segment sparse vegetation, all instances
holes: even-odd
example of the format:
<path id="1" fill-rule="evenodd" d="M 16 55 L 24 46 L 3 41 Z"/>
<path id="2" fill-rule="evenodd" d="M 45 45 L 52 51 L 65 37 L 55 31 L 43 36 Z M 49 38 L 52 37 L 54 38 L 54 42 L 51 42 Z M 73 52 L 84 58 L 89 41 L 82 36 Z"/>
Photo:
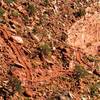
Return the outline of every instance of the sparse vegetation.
<path id="1" fill-rule="evenodd" d="M 20 15 L 18 11 L 17 10 L 13 10 L 12 12 L 12 16 L 17 17 Z"/>
<path id="2" fill-rule="evenodd" d="M 28 97 L 26 97 L 25 100 L 30 100 L 30 98 Z"/>
<path id="3" fill-rule="evenodd" d="M 44 0 L 45 7 L 46 6 L 49 4 L 49 0 Z"/>
<path id="4" fill-rule="evenodd" d="M 84 68 L 84 67 L 78 64 L 78 65 L 75 66 L 75 79 L 79 79 L 84 77 L 88 75 L 89 74 Z"/>
<path id="5" fill-rule="evenodd" d="M 5 2 L 9 4 L 17 1 L 15 0 L 5 0 Z"/>
<path id="6" fill-rule="evenodd" d="M 39 47 L 42 54 L 47 55 L 51 53 L 51 47 L 46 43 L 44 44 Z"/>
<path id="7" fill-rule="evenodd" d="M 34 4 L 29 3 L 28 6 L 27 10 L 30 16 L 32 16 L 36 11 L 36 6 L 35 8 Z"/>
<path id="8" fill-rule="evenodd" d="M 3 14 L 5 13 L 5 11 L 1 6 L 0 9 L 0 17 L 4 15 Z"/>

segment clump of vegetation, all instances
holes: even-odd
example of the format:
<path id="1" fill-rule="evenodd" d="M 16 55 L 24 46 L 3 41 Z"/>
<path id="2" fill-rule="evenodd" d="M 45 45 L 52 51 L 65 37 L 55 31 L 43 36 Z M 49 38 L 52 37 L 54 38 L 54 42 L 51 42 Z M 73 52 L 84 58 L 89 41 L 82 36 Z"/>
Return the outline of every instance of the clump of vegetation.
<path id="1" fill-rule="evenodd" d="M 5 0 L 5 2 L 9 4 L 17 1 L 15 0 Z"/>
<path id="2" fill-rule="evenodd" d="M 28 4 L 27 10 L 30 16 L 34 14 L 36 12 L 36 8 L 34 4 Z"/>
<path id="3" fill-rule="evenodd" d="M 46 44 L 41 45 L 39 48 L 42 54 L 46 55 L 50 54 L 51 50 L 51 48 L 48 44 L 44 43 Z"/>
<path id="4" fill-rule="evenodd" d="M 89 74 L 84 67 L 78 64 L 78 65 L 75 66 L 75 79 L 79 79 L 84 77 L 88 75 Z"/>
<path id="5" fill-rule="evenodd" d="M 90 94 L 93 98 L 93 96 L 98 96 L 100 92 L 99 88 L 100 90 L 100 82 L 95 83 L 97 84 L 93 84 L 90 88 Z"/>
<path id="6" fill-rule="evenodd" d="M 14 10 L 11 12 L 12 16 L 17 17 L 20 15 L 18 11 L 16 10 Z"/>
<path id="7" fill-rule="evenodd" d="M 30 98 L 28 97 L 26 97 L 25 100 L 30 100 Z"/>
<path id="8" fill-rule="evenodd" d="M 6 12 L 5 11 L 1 6 L 0 9 L 0 16 L 4 16 L 2 15 Z"/>
<path id="9" fill-rule="evenodd" d="M 49 0 L 44 0 L 45 7 L 46 6 L 49 4 Z"/>

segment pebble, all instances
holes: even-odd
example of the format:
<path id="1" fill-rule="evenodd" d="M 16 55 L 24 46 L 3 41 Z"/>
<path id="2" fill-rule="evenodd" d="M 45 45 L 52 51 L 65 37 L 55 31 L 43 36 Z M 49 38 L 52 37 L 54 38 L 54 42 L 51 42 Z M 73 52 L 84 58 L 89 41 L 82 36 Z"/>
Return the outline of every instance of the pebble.
<path id="1" fill-rule="evenodd" d="M 12 36 L 12 37 L 17 43 L 22 44 L 24 43 L 22 38 L 19 36 Z"/>

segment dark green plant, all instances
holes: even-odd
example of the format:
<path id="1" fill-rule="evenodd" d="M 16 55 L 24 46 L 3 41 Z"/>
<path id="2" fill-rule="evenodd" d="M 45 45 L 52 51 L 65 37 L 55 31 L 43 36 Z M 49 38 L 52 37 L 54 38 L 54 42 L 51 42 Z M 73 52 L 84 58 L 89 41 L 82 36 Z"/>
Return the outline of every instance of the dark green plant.
<path id="1" fill-rule="evenodd" d="M 17 1 L 15 0 L 5 0 L 5 2 L 9 4 Z"/>
<path id="2" fill-rule="evenodd" d="M 18 11 L 16 10 L 14 10 L 11 12 L 12 16 L 17 17 L 20 15 Z"/>
<path id="3" fill-rule="evenodd" d="M 29 15 L 33 15 L 36 11 L 36 7 L 32 4 L 29 4 L 27 10 L 29 14 Z"/>
<path id="4" fill-rule="evenodd" d="M 84 77 L 88 75 L 89 74 L 84 67 L 85 66 L 82 66 L 79 64 L 75 66 L 75 77 L 74 75 L 75 79 L 79 79 Z"/>
<path id="5" fill-rule="evenodd" d="M 0 16 L 4 16 L 2 15 L 6 12 L 5 11 L 1 6 L 0 9 Z"/>
<path id="6" fill-rule="evenodd" d="M 28 97 L 26 97 L 25 100 L 30 100 L 30 98 Z"/>
<path id="7" fill-rule="evenodd" d="M 49 4 L 49 0 L 44 0 L 44 4 L 47 6 Z"/>
<path id="8" fill-rule="evenodd" d="M 44 44 L 39 47 L 42 54 L 46 55 L 50 54 L 51 50 L 51 48 L 48 44 Z"/>

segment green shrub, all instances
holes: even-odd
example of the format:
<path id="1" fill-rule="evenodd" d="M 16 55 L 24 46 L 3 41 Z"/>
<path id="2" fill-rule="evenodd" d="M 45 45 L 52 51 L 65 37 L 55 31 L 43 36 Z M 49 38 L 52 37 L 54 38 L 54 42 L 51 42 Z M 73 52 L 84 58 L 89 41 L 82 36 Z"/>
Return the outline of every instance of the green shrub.
<path id="1" fill-rule="evenodd" d="M 51 48 L 48 44 L 44 44 L 40 46 L 40 50 L 42 54 L 46 55 L 50 54 L 51 50 Z"/>
<path id="2" fill-rule="evenodd" d="M 0 16 L 4 16 L 2 15 L 6 12 L 5 11 L 1 6 L 0 9 Z"/>
<path id="3" fill-rule="evenodd" d="M 14 10 L 11 12 L 12 16 L 17 17 L 20 15 L 18 11 L 16 10 Z"/>
<path id="4" fill-rule="evenodd" d="M 84 67 L 78 64 L 78 65 L 75 66 L 75 79 L 79 79 L 84 77 L 88 75 L 89 74 Z"/>
<path id="5" fill-rule="evenodd" d="M 5 0 L 5 2 L 9 4 L 17 1 L 15 0 Z"/>
<path id="6" fill-rule="evenodd" d="M 45 7 L 46 6 L 49 4 L 49 0 L 44 0 Z"/>
<path id="7" fill-rule="evenodd" d="M 29 15 L 33 15 L 35 13 L 36 9 L 36 8 L 33 4 L 29 4 L 27 10 L 29 14 Z"/>

